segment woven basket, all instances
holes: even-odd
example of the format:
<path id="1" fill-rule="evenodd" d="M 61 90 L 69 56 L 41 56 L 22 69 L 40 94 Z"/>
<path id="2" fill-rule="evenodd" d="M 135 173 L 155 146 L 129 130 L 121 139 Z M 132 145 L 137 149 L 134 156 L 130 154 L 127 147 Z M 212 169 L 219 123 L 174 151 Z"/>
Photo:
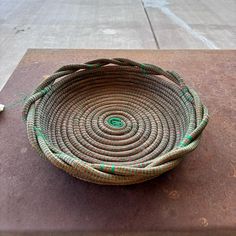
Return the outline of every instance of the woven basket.
<path id="1" fill-rule="evenodd" d="M 139 183 L 156 177 L 178 165 L 186 154 L 194 150 L 199 143 L 201 134 L 209 119 L 207 108 L 202 104 L 196 92 L 185 85 L 182 79 L 177 73 L 164 70 L 154 65 L 138 63 L 127 59 L 117 58 L 113 59 L 100 59 L 77 65 L 67 65 L 60 68 L 55 73 L 44 80 L 36 89 L 24 104 L 23 117 L 26 122 L 28 138 L 34 149 L 43 157 L 51 162 L 57 167 L 78 178 L 98 184 L 121 185 Z"/>

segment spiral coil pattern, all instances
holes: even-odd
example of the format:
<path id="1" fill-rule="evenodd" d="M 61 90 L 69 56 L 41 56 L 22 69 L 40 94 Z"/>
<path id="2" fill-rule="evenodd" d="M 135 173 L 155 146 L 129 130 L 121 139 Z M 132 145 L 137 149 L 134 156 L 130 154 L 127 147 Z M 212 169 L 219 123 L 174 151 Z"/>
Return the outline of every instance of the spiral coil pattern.
<path id="1" fill-rule="evenodd" d="M 117 185 L 139 183 L 155 177 L 177 166 L 185 154 L 195 149 L 199 142 L 201 133 L 207 124 L 209 118 L 207 109 L 201 102 L 196 92 L 185 85 L 182 79 L 177 73 L 166 71 L 154 65 L 138 63 L 127 59 L 117 58 L 113 59 L 100 59 L 77 65 L 65 65 L 43 81 L 26 101 L 23 111 L 23 117 L 26 122 L 29 141 L 41 156 L 49 160 L 56 166 L 81 179 L 95 183 Z"/>

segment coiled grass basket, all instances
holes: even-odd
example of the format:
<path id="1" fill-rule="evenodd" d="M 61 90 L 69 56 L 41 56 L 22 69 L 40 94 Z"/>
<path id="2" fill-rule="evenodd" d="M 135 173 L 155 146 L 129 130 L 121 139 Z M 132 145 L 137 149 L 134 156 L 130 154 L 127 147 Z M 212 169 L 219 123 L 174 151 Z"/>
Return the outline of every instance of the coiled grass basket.
<path id="1" fill-rule="evenodd" d="M 137 63 L 128 59 L 115 58 L 113 59 L 100 59 L 77 65 L 67 65 L 62 67 L 42 82 L 31 95 L 26 102 L 23 109 L 23 117 L 26 122 L 28 138 L 34 149 L 43 157 L 51 162 L 57 167 L 80 179 L 99 184 L 120 185 L 139 183 L 154 178 L 175 167 L 180 163 L 184 155 L 194 150 L 199 143 L 201 134 L 207 124 L 209 118 L 207 109 L 202 103 L 196 92 L 186 86 L 182 79 L 177 73 L 164 70 L 154 65 Z"/>

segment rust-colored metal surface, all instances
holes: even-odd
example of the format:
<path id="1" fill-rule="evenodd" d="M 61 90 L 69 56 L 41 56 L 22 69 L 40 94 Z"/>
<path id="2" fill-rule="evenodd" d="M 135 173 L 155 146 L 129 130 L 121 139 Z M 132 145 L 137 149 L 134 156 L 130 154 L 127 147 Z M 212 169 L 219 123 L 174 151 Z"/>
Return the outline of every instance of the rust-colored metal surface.
<path id="1" fill-rule="evenodd" d="M 161 51 L 142 50 L 138 51 L 112 50 L 29 50 L 24 57 L 0 94 L 0 103 L 7 105 L 5 110 L 0 115 L 0 232 L 49 232 L 53 230 L 59 232 L 73 232 L 77 231 L 86 233 L 97 232 L 158 232 L 181 233 L 185 232 L 211 234 L 232 234 L 236 232 L 236 134 L 236 99 L 236 51 L 231 50 L 225 51 L 192 50 L 170 51 Z M 137 61 L 156 64 L 166 69 L 178 71 L 185 79 L 186 83 L 196 89 L 200 96 L 210 110 L 210 121 L 204 133 L 199 147 L 192 153 L 175 169 L 151 181 L 141 184 L 129 186 L 102 186 L 84 182 L 70 176 L 39 157 L 29 144 L 26 135 L 25 126 L 21 119 L 22 101 L 44 77 L 64 64 L 85 62 L 89 60 L 103 57 L 126 57 Z"/>

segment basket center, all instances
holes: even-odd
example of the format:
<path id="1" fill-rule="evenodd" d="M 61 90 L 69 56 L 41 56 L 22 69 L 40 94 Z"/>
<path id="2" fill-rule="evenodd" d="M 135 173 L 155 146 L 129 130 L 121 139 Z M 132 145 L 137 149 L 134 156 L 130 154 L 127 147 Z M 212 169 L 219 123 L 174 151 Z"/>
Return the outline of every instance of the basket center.
<path id="1" fill-rule="evenodd" d="M 108 122 L 109 125 L 114 128 L 121 128 L 125 126 L 125 122 L 119 117 L 110 117 L 107 122 Z"/>

